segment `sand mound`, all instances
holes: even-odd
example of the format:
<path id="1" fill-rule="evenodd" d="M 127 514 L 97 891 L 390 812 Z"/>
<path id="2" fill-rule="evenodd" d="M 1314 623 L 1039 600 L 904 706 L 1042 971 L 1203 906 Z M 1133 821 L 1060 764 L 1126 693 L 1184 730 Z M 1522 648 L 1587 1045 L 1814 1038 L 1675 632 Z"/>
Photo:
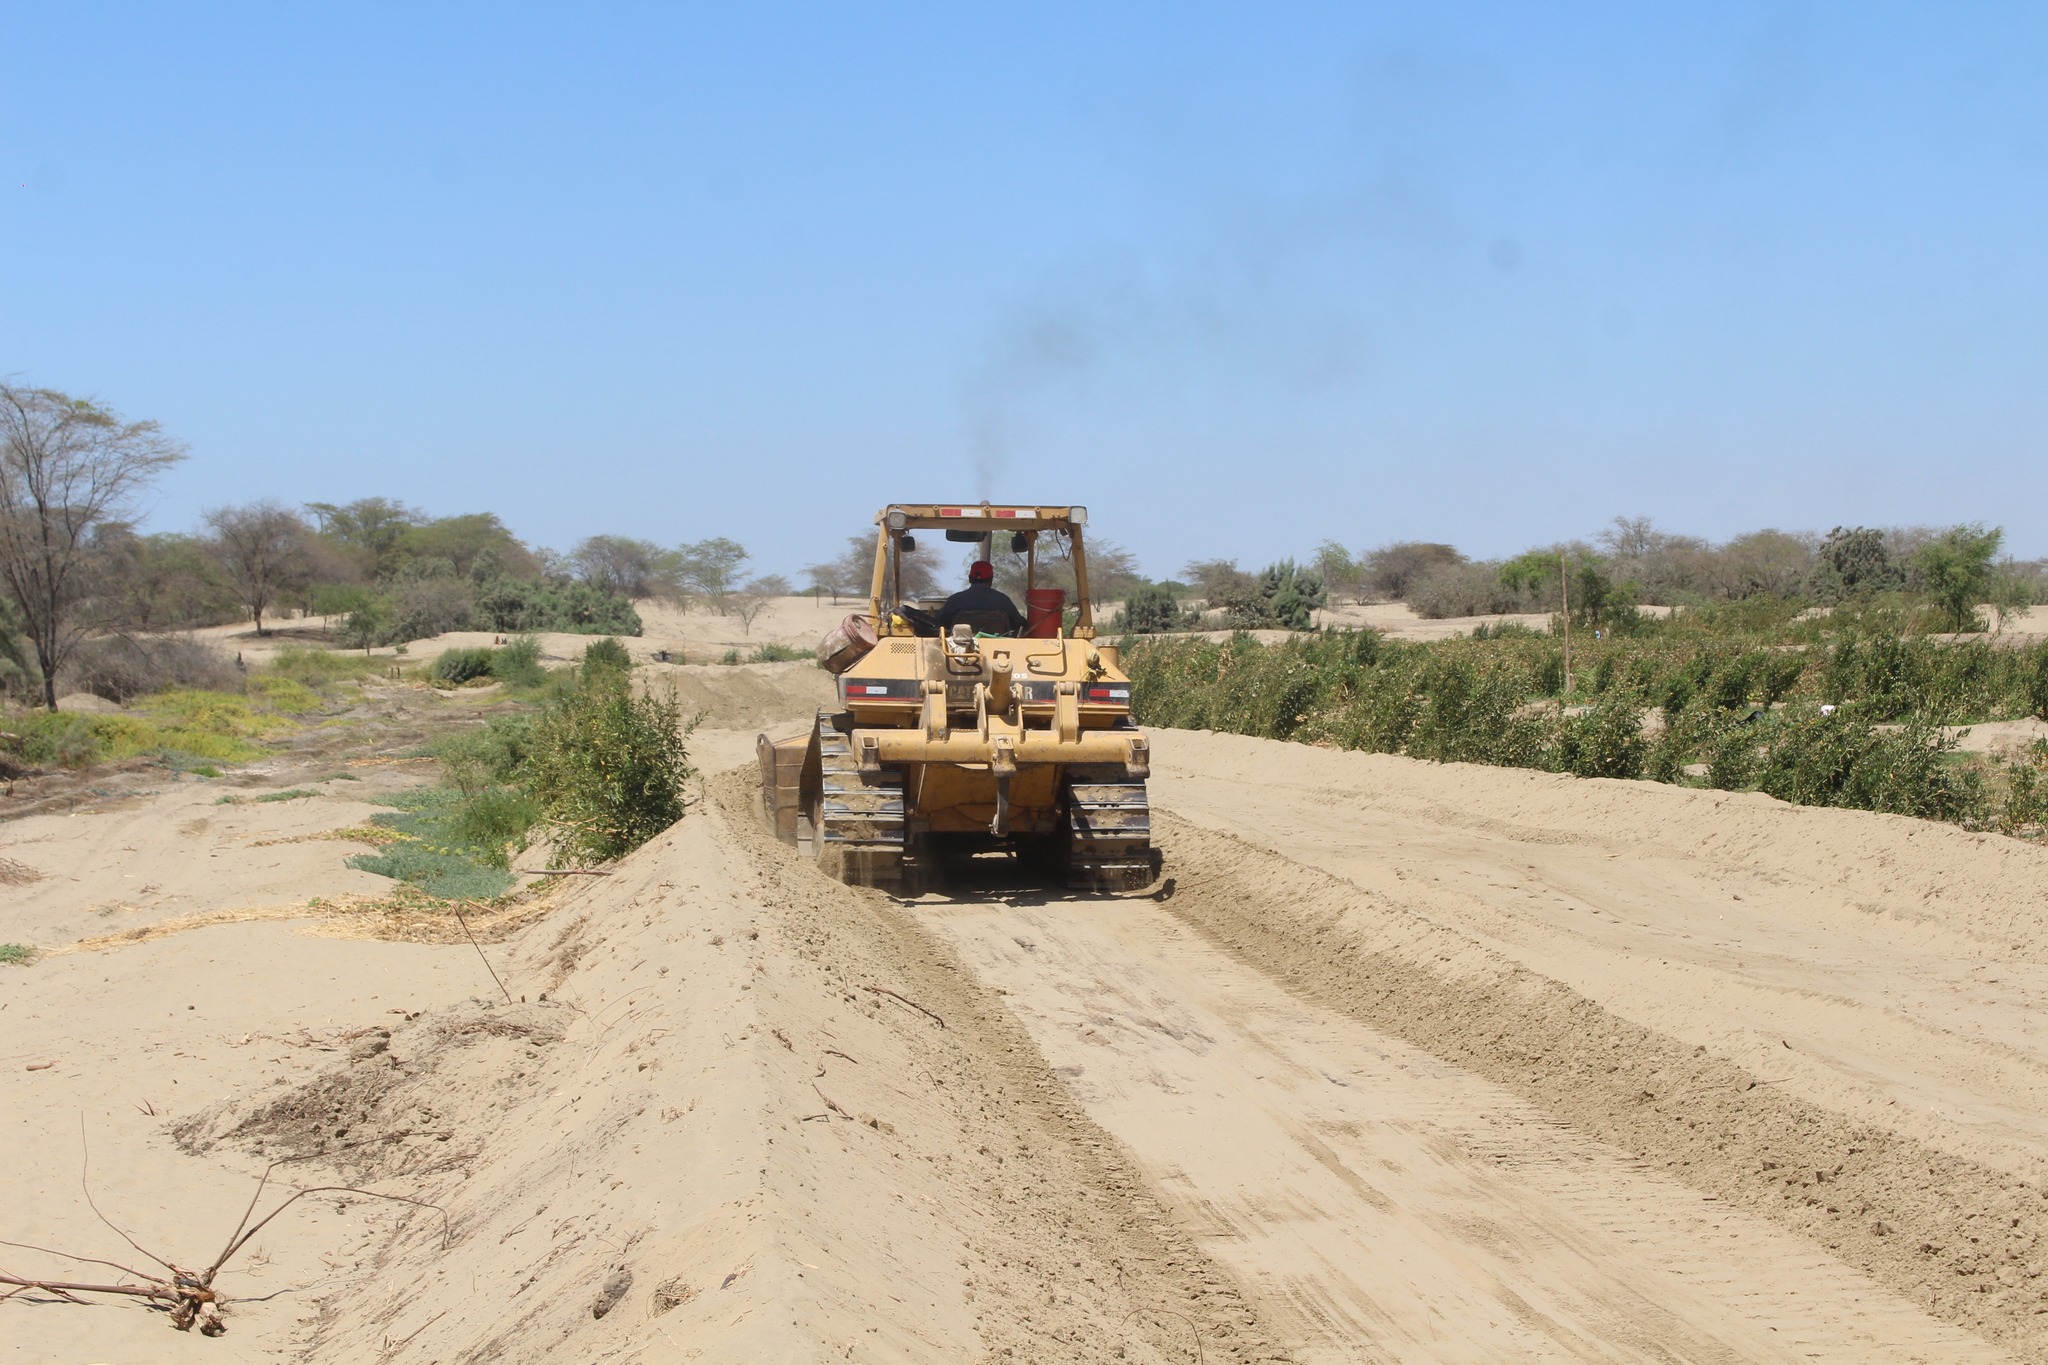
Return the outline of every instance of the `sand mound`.
<path id="1" fill-rule="evenodd" d="M 739 729 L 813 715 L 819 706 L 832 702 L 836 694 L 832 676 L 808 661 L 800 662 L 731 665 L 643 665 L 633 672 L 638 686 L 654 691 L 673 685 L 685 715 L 700 715 L 706 727 Z"/>
<path id="2" fill-rule="evenodd" d="M 385 1360 L 384 1342 L 405 1341 L 417 1359 L 487 1361 L 637 1357 L 718 1360 L 1189 1360 L 1194 1332 L 1208 1361 L 1264 1359 L 1253 1320 L 1217 1271 L 1172 1231 L 1107 1139 L 1081 1117 L 1020 1029 L 902 906 L 828 881 L 752 827 L 745 773 L 714 783 L 716 799 L 494 957 L 518 1003 L 469 1003 L 356 1033 L 346 1060 L 287 1092 L 209 1108 L 180 1126 L 188 1147 L 233 1143 L 429 1199 L 447 1210 L 454 1233 L 444 1250 L 439 1219 L 423 1210 L 372 1211 L 350 1256 L 364 1271 L 325 1297 L 300 1354 L 327 1361 Z"/>

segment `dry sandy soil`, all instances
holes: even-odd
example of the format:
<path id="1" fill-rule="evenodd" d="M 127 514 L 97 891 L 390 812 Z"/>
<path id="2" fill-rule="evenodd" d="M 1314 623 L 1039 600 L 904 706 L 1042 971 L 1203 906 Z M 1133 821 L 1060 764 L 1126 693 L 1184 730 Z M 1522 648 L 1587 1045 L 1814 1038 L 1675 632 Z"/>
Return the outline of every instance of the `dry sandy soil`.
<path id="1" fill-rule="evenodd" d="M 268 1161 L 285 1187 L 343 1183 L 436 1207 L 331 1193 L 300 1201 L 227 1266 L 228 1336 L 207 1341 L 132 1303 L 67 1304 L 36 1291 L 0 1303 L 0 1360 L 41 1361 L 1879 1361 L 2048 1361 L 2048 934 L 2039 912 L 2048 850 L 1896 817 L 1787 807 L 1766 798 L 1348 754 L 1205 733 L 1159 732 L 1154 788 L 1167 877 L 1150 895 L 1083 899 L 1012 884 L 1000 864 L 961 868 L 946 891 L 907 903 L 830 882 L 759 831 L 746 775 L 756 715 L 800 725 L 819 675 L 800 666 L 701 670 L 714 713 L 695 738 L 705 782 L 690 816 L 632 857 L 468 941 L 366 910 L 337 840 L 367 809 L 331 781 L 309 800 L 209 806 L 179 786 L 0 824 L 0 853 L 40 875 L 0 886 L 0 941 L 38 943 L 47 955 L 0 971 L 0 1118 L 10 1170 L 0 1238 L 133 1265 L 143 1258 L 96 1218 L 83 1192 L 143 1247 L 189 1267 L 218 1253 Z M 114 1272 L 7 1245 L 0 1269 L 92 1281 Z M 280 770 L 248 778 L 247 792 L 307 776 Z"/>

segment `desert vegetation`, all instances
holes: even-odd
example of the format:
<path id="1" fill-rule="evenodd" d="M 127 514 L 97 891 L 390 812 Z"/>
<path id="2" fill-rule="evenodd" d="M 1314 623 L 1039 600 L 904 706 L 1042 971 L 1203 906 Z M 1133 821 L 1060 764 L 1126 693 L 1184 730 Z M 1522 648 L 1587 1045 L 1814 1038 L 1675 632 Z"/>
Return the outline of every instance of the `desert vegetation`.
<path id="1" fill-rule="evenodd" d="M 1136 713 L 1147 724 L 1209 729 L 1425 758 L 1766 792 L 1794 803 L 1871 809 L 2039 835 L 2048 743 L 2000 758 L 1958 753 L 1961 730 L 1973 724 L 2048 717 L 2048 642 L 2009 649 L 1986 637 L 1956 639 L 1912 633 L 1907 625 L 1929 609 L 1926 603 L 1881 598 L 1818 614 L 1774 597 L 1634 620 L 1628 629 L 1579 639 L 1568 672 L 1562 637 L 1513 625 L 1443 642 L 1394 642 L 1371 630 L 1320 632 L 1265 645 L 1243 633 L 1229 640 L 1138 638 L 1126 643 Z"/>
<path id="2" fill-rule="evenodd" d="M 489 511 L 435 517 L 387 496 L 292 507 L 272 499 L 209 509 L 194 532 L 142 532 L 136 519 L 150 489 L 187 452 L 154 422 L 128 420 L 99 402 L 41 388 L 0 383 L 0 693 L 54 710 L 59 696 L 88 691 L 116 703 L 174 686 L 237 691 L 231 660 L 176 637 L 177 632 L 249 619 L 258 635 L 271 634 L 284 618 L 318 617 L 326 641 L 365 651 L 452 631 L 638 635 L 642 626 L 632 601 L 651 597 L 705 605 L 735 616 L 749 632 L 764 602 L 791 589 L 780 575 L 747 576 L 750 553 L 738 542 L 719 536 L 671 547 L 615 535 L 591 536 L 564 553 L 528 546 Z"/>

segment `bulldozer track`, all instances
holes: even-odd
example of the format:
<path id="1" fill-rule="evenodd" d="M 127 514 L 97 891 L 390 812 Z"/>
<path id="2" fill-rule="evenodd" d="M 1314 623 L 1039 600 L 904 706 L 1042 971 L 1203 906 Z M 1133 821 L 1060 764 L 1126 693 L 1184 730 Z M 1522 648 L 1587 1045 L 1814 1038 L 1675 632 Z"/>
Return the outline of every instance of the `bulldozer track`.
<path id="1" fill-rule="evenodd" d="M 1151 846 L 1150 808 L 1145 780 L 1130 777 L 1118 768 L 1077 767 L 1069 771 L 1067 782 L 1068 885 L 1074 890 L 1114 892 L 1143 889 L 1157 876 L 1158 856 Z"/>
<path id="2" fill-rule="evenodd" d="M 817 715 L 816 732 L 821 768 L 821 786 L 816 810 L 811 815 L 812 833 L 819 864 L 829 873 L 853 884 L 903 891 L 914 872 L 906 857 L 908 845 L 902 779 L 896 772 L 861 773 L 845 730 L 850 718 L 833 710 L 821 710 Z"/>

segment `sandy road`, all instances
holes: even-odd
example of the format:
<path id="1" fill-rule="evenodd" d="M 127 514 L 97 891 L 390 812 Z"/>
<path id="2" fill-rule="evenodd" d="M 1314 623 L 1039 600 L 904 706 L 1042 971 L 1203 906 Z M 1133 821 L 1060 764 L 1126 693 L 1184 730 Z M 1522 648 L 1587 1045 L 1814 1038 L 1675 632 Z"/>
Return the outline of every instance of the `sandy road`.
<path id="1" fill-rule="evenodd" d="M 1470 938 L 1656 1032 L 1710 1050 L 1851 1120 L 1875 1124 L 2036 1182 L 2048 1176 L 2048 855 L 2033 845 L 1905 818 L 1785 806 L 1764 797 L 1410 762 L 1212 735 L 1174 733 L 1159 746 L 1169 755 L 1156 797 L 1180 817 L 1343 879 L 1360 899 L 1381 902 Z"/>
<path id="2" fill-rule="evenodd" d="M 1154 898 L 1113 903 L 1001 893 L 926 899 L 932 923 L 1017 1014 L 1090 1118 L 1120 1139 L 1205 1251 L 1239 1275 L 1252 1302 L 1302 1360 L 1970 1360 L 2039 1358 L 2048 1060 L 2036 1044 L 2048 953 L 2026 904 L 2048 866 L 2039 849 L 1916 822 L 1661 788 L 1419 764 L 1220 736 L 1167 734 L 1154 787 L 1171 880 Z"/>
<path id="3" fill-rule="evenodd" d="M 1238 1273 L 1261 1310 L 1303 1362 L 1572 1360 L 1801 1361 L 2001 1360 L 2007 1357 L 1868 1281 L 1809 1242 L 1701 1195 L 1561 1126 L 1512 1093 L 1306 1000 L 1212 946 L 1150 902 L 1057 901 L 1039 906 L 960 905 L 935 918 L 987 982 L 1004 991 L 1053 1067 L 1095 1120 L 1129 1147 L 1211 1255 Z"/>

